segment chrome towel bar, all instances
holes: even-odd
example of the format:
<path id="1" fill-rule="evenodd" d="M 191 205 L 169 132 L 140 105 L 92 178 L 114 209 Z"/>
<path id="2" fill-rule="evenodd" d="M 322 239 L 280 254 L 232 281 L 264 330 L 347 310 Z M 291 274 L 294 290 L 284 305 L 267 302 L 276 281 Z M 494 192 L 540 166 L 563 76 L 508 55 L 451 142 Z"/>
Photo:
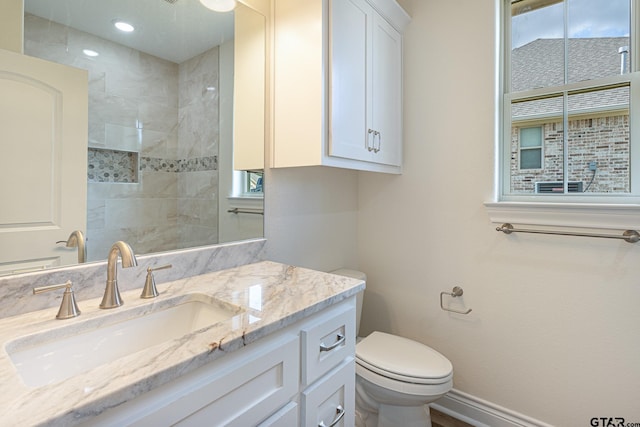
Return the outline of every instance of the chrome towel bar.
<path id="1" fill-rule="evenodd" d="M 452 290 L 452 292 L 448 292 L 444 291 L 440 293 L 440 306 L 442 310 L 465 315 L 470 313 L 473 309 L 467 309 L 466 311 L 462 311 L 448 308 L 444 307 L 443 302 L 443 296 L 448 295 L 454 298 L 458 297 L 463 295 L 463 290 L 460 286 L 455 286 Z"/>
<path id="2" fill-rule="evenodd" d="M 516 232 L 557 235 L 572 236 L 590 237 L 603 238 L 622 239 L 629 243 L 635 243 L 640 241 L 640 233 L 634 230 L 626 230 L 620 235 L 616 235 L 593 233 L 586 233 L 562 231 L 541 230 L 525 229 L 515 229 L 511 223 L 505 223 L 500 226 L 496 227 L 496 231 L 500 231 L 506 234 L 510 234 Z"/>
<path id="3" fill-rule="evenodd" d="M 252 210 L 246 209 L 235 208 L 227 210 L 228 213 L 241 214 L 255 214 L 262 215 L 265 213 L 261 210 Z"/>

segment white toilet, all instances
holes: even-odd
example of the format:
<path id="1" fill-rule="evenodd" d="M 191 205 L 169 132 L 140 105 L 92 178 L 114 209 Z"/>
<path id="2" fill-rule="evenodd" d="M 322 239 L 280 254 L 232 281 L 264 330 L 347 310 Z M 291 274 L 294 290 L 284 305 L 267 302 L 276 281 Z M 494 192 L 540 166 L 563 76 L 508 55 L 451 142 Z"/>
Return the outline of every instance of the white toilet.
<path id="1" fill-rule="evenodd" d="M 356 427 L 431 427 L 431 422 L 428 404 L 443 396 L 453 387 L 453 367 L 448 359 L 430 347 L 409 339 L 377 331 L 364 338 L 359 338 L 356 347 Z M 332 273 L 365 280 L 365 274 L 354 270 L 340 269 Z M 357 328 L 359 331 L 363 293 L 359 293 L 357 304 Z"/>

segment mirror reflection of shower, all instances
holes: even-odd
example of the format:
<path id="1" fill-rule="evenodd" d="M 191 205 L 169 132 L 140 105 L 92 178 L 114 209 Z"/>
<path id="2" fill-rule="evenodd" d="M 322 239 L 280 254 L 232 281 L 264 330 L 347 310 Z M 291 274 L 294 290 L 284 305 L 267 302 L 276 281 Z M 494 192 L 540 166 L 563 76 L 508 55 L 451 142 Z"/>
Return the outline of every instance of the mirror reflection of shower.
<path id="1" fill-rule="evenodd" d="M 217 91 L 202 91 L 202 81 L 211 88 L 219 87 L 218 74 L 220 57 L 218 45 L 179 65 L 112 42 L 32 16 L 25 20 L 27 47 L 36 45 L 28 42 L 45 28 L 50 38 L 56 40 L 64 37 L 67 46 L 78 44 L 91 46 L 100 56 L 86 57 L 81 51 L 76 54 L 65 46 L 55 49 L 47 48 L 47 59 L 88 69 L 90 82 L 88 152 L 88 260 L 101 260 L 114 240 L 134 241 L 138 254 L 217 243 L 218 151 L 220 128 L 219 100 Z"/>
<path id="2" fill-rule="evenodd" d="M 232 146 L 234 50 L 233 31 L 233 12 L 229 13 L 231 25 L 224 34 L 215 36 L 215 44 L 189 58 L 163 58 L 80 29 L 75 29 L 54 21 L 50 13 L 44 17 L 29 13 L 29 3 L 37 10 L 42 0 L 26 0 L 25 29 L 25 54 L 89 70 L 89 125 L 88 134 L 87 257 L 89 261 L 103 259 L 114 240 L 130 241 L 138 254 L 185 248 L 220 242 L 219 199 L 232 193 L 233 180 L 220 177 L 221 161 L 231 164 L 232 150 L 224 150 L 221 160 L 221 146 Z M 262 180 L 249 173 L 237 172 L 254 184 L 253 189 L 261 188 Z M 225 241 L 246 238 L 246 233 L 225 232 Z M 262 237 L 261 225 L 253 228 L 254 237 Z M 182 7 L 181 2 L 175 1 L 166 7 Z M 84 8 L 94 0 L 79 0 Z M 221 181 L 230 188 L 219 188 Z"/>

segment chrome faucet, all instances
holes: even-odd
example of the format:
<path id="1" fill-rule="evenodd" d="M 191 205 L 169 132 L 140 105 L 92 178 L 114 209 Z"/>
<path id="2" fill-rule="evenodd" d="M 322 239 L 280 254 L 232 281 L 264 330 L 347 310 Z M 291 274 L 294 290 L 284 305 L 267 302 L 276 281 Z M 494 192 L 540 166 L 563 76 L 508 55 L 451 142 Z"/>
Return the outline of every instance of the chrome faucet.
<path id="1" fill-rule="evenodd" d="M 122 268 L 137 266 L 137 260 L 131 247 L 123 241 L 118 241 L 113 244 L 109 252 L 107 260 L 107 278 L 105 292 L 99 308 L 108 309 L 118 307 L 123 304 L 119 291 L 117 283 L 117 268 L 118 254 L 122 258 Z"/>
<path id="2" fill-rule="evenodd" d="M 67 240 L 58 241 L 55 243 L 66 243 L 66 248 L 78 247 L 78 263 L 84 263 L 86 259 L 86 254 L 85 239 L 82 231 L 78 230 L 74 230 L 69 236 Z"/>

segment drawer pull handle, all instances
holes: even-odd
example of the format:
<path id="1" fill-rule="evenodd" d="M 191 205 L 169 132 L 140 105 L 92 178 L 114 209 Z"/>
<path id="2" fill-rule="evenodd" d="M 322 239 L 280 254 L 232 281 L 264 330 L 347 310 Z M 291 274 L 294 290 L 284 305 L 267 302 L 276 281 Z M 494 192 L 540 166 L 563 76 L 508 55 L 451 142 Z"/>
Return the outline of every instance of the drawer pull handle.
<path id="1" fill-rule="evenodd" d="M 338 405 L 336 409 L 336 416 L 332 422 L 327 426 L 324 423 L 324 421 L 321 421 L 318 425 L 318 427 L 331 427 L 335 426 L 344 416 L 345 412 L 344 408 L 340 405 Z"/>
<path id="2" fill-rule="evenodd" d="M 320 344 L 320 350 L 321 352 L 325 352 L 330 351 L 342 344 L 345 340 L 345 336 L 342 334 L 338 333 L 336 338 L 337 338 L 336 342 L 328 346 L 327 346 L 323 343 Z"/>

